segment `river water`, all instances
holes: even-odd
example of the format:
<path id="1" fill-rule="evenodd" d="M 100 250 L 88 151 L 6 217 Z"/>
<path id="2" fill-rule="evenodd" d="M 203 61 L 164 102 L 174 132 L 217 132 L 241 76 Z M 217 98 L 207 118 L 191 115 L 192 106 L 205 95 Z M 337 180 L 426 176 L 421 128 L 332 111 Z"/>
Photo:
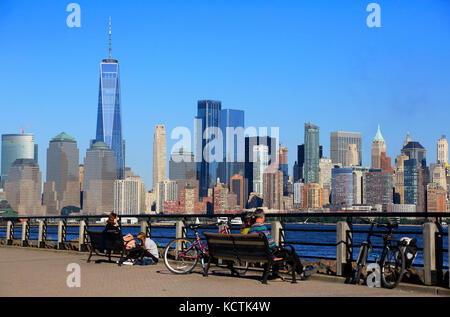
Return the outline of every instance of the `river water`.
<path id="1" fill-rule="evenodd" d="M 286 224 L 285 228 L 291 230 L 301 229 L 309 231 L 285 231 L 285 237 L 286 243 L 315 243 L 336 244 L 336 224 Z M 298 245 L 293 244 L 300 257 L 336 258 L 336 246 L 320 246 Z M 151 234 L 152 238 L 159 246 L 163 247 L 170 241 L 175 238 L 175 228 L 160 228 L 154 225 L 151 230 Z M 399 238 L 405 237 L 416 238 L 418 247 L 422 249 L 423 245 L 422 226 L 410 226 L 402 225 L 395 231 L 409 232 L 406 234 L 402 233 L 398 234 L 394 233 L 394 237 Z M 66 239 L 70 241 L 78 238 L 79 227 L 68 227 Z M 368 233 L 353 233 L 353 244 L 358 245 L 366 239 Z M 49 226 L 47 236 L 53 241 L 57 241 L 57 227 L 53 226 Z M 140 232 L 140 227 L 124 226 L 122 230 L 124 234 L 130 233 L 136 235 Z M 38 227 L 32 227 L 30 231 L 30 240 L 37 240 L 38 234 Z M 423 265 L 423 258 L 422 251 L 419 251 L 413 264 Z M 368 231 L 369 225 L 354 225 L 353 229 L 359 231 Z M 217 226 L 200 228 L 199 232 L 206 231 L 217 232 Z M 372 245 L 382 245 L 382 239 L 377 237 L 372 237 Z M 14 230 L 15 237 L 20 239 L 21 235 L 21 226 Z M 448 236 L 444 236 L 443 241 L 443 245 L 444 249 L 448 249 Z M 374 260 L 381 251 L 381 249 L 376 249 L 370 258 Z M 6 228 L 0 228 L 0 238 L 5 238 L 6 234 Z M 103 226 L 92 226 L 88 227 L 92 230 L 102 230 Z M 443 261 L 445 266 L 448 266 L 448 256 L 446 251 Z M 353 253 L 353 259 L 357 258 L 359 248 L 354 248 Z M 240 228 L 236 227 L 231 232 L 238 233 Z M 188 237 L 193 237 L 193 233 L 188 229 Z M 444 226 L 443 231 L 448 233 L 448 228 Z M 319 232 L 324 229 L 332 232 Z M 376 229 L 380 232 L 384 229 Z"/>

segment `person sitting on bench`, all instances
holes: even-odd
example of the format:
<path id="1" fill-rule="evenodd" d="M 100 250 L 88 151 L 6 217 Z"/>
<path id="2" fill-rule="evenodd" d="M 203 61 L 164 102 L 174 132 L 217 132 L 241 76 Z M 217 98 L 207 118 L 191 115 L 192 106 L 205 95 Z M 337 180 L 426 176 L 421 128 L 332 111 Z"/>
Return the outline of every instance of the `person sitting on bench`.
<path id="1" fill-rule="evenodd" d="M 287 258 L 292 255 L 295 261 L 296 265 L 296 273 L 302 276 L 302 278 L 305 278 L 318 271 L 316 268 L 308 267 L 308 269 L 304 271 L 303 266 L 298 255 L 295 251 L 291 250 L 281 247 L 277 246 L 275 242 L 272 238 L 271 234 L 264 223 L 265 221 L 265 215 L 263 209 L 257 208 L 254 214 L 254 222 L 250 228 L 248 234 L 256 234 L 263 233 L 266 237 L 270 248 L 274 257 L 274 261 L 279 261 L 283 259 Z M 274 279 L 280 277 L 278 273 L 279 267 L 278 265 L 274 265 L 274 274 L 269 278 Z"/>

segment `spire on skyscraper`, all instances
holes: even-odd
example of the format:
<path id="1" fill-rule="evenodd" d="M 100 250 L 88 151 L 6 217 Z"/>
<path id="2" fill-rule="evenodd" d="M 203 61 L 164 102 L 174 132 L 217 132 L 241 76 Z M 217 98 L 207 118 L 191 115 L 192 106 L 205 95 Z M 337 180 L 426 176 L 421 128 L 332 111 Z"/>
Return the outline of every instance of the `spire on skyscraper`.
<path id="1" fill-rule="evenodd" d="M 111 59 L 111 17 L 109 17 L 109 59 Z"/>
<path id="2" fill-rule="evenodd" d="M 381 133 L 380 125 L 378 123 L 378 127 L 377 132 L 374 138 L 374 141 L 384 141 L 384 140 Z"/>

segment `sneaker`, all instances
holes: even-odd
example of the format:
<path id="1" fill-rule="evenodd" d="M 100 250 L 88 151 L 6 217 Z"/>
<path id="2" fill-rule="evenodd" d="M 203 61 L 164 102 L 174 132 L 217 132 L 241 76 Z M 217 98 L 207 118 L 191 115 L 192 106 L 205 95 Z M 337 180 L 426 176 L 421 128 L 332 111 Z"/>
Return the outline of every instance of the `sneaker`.
<path id="1" fill-rule="evenodd" d="M 303 275 L 307 278 L 311 276 L 313 274 L 317 273 L 318 271 L 318 269 L 316 267 L 308 266 L 304 269 Z"/>
<path id="2" fill-rule="evenodd" d="M 124 265 L 134 265 L 134 262 L 130 260 L 128 260 L 122 263 Z"/>

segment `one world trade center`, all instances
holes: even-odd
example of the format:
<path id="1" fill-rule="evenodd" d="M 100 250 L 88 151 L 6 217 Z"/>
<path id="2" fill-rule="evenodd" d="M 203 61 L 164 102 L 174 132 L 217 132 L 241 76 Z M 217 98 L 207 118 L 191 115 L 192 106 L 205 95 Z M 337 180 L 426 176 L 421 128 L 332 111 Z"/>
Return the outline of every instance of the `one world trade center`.
<path id="1" fill-rule="evenodd" d="M 100 81 L 99 86 L 98 109 L 96 136 L 95 142 L 101 141 L 105 143 L 114 151 L 117 167 L 117 179 L 124 179 L 125 161 L 125 142 L 122 138 L 121 111 L 120 84 L 118 59 L 111 59 L 111 18 L 109 21 L 109 59 L 103 59 L 100 65 Z"/>

